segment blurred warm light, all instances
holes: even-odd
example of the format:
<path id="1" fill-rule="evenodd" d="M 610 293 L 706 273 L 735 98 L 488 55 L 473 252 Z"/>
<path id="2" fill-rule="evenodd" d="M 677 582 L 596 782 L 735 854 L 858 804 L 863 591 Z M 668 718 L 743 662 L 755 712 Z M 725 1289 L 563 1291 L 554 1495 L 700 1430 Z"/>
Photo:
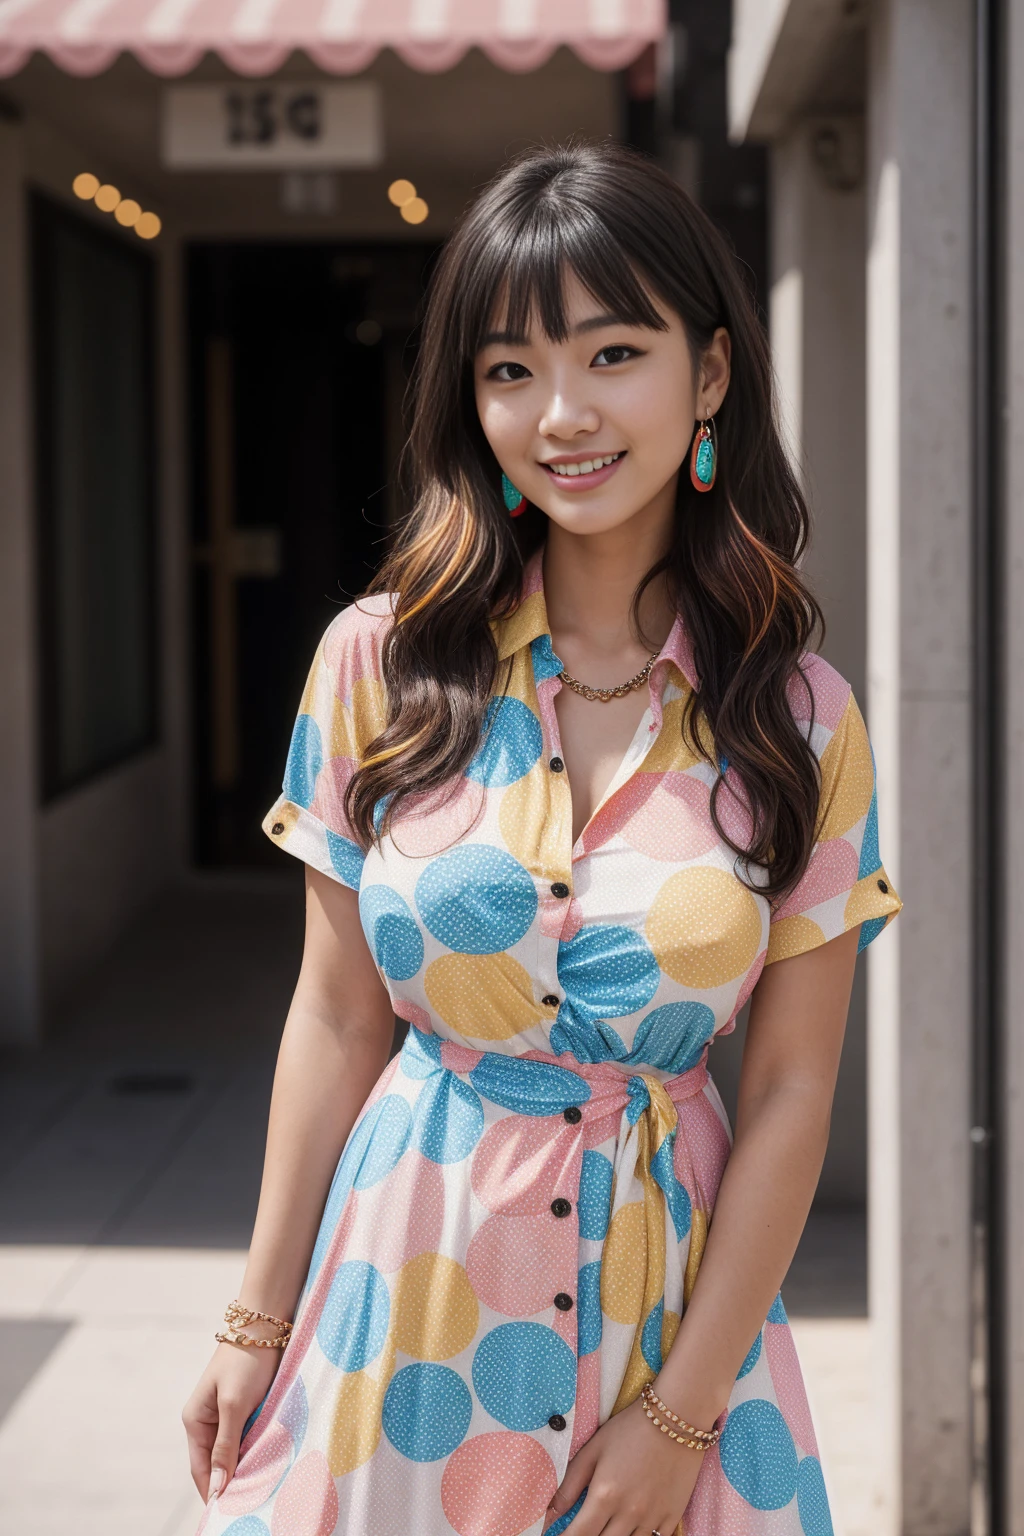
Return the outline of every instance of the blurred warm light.
<path id="1" fill-rule="evenodd" d="M 131 227 L 137 224 L 142 213 L 142 209 L 138 202 L 132 199 L 124 199 L 117 206 L 115 210 L 115 217 L 118 223 L 126 227 Z"/>
<path id="2" fill-rule="evenodd" d="M 111 184 L 100 185 L 95 194 L 95 205 L 104 212 L 113 212 L 121 201 L 121 195 L 118 189 Z"/>
<path id="3" fill-rule="evenodd" d="M 83 200 L 91 200 L 95 197 L 100 185 L 99 179 L 92 173 L 81 173 L 75 177 L 72 186 L 72 190 L 77 197 Z"/>
<path id="4" fill-rule="evenodd" d="M 388 189 L 389 200 L 397 207 L 402 208 L 417 198 L 416 186 L 411 181 L 404 179 L 398 179 L 391 183 Z"/>
<path id="5" fill-rule="evenodd" d="M 427 218 L 429 210 L 427 203 L 420 197 L 416 196 L 403 204 L 400 209 L 402 219 L 411 224 L 420 224 Z"/>
<path id="6" fill-rule="evenodd" d="M 156 237 L 160 233 L 162 226 L 161 219 L 153 212 L 143 212 L 134 224 L 135 233 L 141 238 L 148 240 Z"/>

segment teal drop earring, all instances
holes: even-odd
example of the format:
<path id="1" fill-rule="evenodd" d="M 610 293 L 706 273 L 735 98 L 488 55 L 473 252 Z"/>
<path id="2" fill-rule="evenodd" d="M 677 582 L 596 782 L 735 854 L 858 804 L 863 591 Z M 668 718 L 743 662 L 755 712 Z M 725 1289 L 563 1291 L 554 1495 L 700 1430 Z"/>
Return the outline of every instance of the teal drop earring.
<path id="1" fill-rule="evenodd" d="M 691 454 L 690 469 L 691 482 L 696 490 L 700 492 L 710 491 L 714 483 L 717 469 L 717 437 L 712 418 L 708 418 L 701 422 L 694 437 Z"/>
<path id="2" fill-rule="evenodd" d="M 504 472 L 502 478 L 502 489 L 505 506 L 512 517 L 519 516 L 526 508 L 526 499 Z"/>

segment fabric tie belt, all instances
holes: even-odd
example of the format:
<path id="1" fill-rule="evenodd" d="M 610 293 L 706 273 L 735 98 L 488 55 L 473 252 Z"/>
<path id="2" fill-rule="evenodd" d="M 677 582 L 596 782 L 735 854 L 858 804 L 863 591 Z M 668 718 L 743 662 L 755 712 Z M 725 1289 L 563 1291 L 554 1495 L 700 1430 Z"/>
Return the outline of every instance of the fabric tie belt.
<path id="1" fill-rule="evenodd" d="M 475 1115 L 483 1127 L 482 1099 L 524 1118 L 550 1117 L 550 1156 L 538 1154 L 536 1132 L 523 1135 L 523 1157 L 538 1171 L 537 1210 L 548 1204 L 557 1217 L 580 1211 L 583 1195 L 580 1185 L 584 1154 L 614 1139 L 619 1143 L 613 1162 L 621 1177 L 629 1170 L 630 1140 L 635 1139 L 633 1211 L 617 1231 L 615 1221 L 602 1224 L 602 1263 L 629 1277 L 630 1311 L 637 1312 L 628 1361 L 612 1414 L 627 1406 L 661 1367 L 663 1351 L 670 1346 L 695 1280 L 707 1235 L 707 1220 L 715 1190 L 702 1189 L 686 1145 L 677 1151 L 681 1107 L 699 1099 L 709 1081 L 706 1046 L 699 1060 L 685 1072 L 663 1080 L 650 1071 L 627 1072 L 625 1062 L 582 1063 L 567 1052 L 559 1056 L 534 1049 L 519 1056 L 473 1049 L 410 1026 L 399 1060 L 406 1077 L 424 1079 L 422 1123 L 443 1127 L 456 1140 L 461 1122 Z M 666 1298 L 667 1216 L 671 1217 L 677 1244 L 690 1235 L 681 1294 L 677 1280 Z M 727 1147 L 727 1133 L 707 1100 L 703 1102 Z M 442 1145 L 422 1147 L 435 1160 L 448 1161 Z M 505 1150 L 510 1176 L 515 1169 L 515 1145 Z M 594 1430 L 593 1426 L 577 1425 L 574 1444 Z M 621 1136 L 623 1113 L 630 1130 Z"/>

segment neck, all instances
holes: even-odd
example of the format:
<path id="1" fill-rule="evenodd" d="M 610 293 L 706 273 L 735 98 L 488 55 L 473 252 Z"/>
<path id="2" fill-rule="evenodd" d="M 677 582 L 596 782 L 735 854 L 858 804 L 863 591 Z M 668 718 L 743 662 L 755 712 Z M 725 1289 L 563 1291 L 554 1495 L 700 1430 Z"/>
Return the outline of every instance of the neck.
<path id="1" fill-rule="evenodd" d="M 671 512 L 647 516 L 647 509 L 619 526 L 599 533 L 575 534 L 550 521 L 544 555 L 544 589 L 549 622 L 553 635 L 576 638 L 601 650 L 618 651 L 630 640 L 636 643 L 631 626 L 632 597 L 643 576 L 665 554 L 671 535 Z M 654 579 L 646 589 L 640 607 L 641 627 L 652 647 L 664 643 L 675 617 L 663 573 Z"/>

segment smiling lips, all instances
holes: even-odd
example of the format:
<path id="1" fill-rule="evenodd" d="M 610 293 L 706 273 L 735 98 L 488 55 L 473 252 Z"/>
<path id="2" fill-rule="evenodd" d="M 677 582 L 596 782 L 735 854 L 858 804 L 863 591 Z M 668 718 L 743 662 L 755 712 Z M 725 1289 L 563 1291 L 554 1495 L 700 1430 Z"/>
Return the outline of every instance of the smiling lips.
<path id="1" fill-rule="evenodd" d="M 565 459 L 544 463 L 543 467 L 552 478 L 558 481 L 560 489 L 583 490 L 593 488 L 601 484 L 611 476 L 624 455 L 624 450 L 616 453 L 572 460 Z"/>

